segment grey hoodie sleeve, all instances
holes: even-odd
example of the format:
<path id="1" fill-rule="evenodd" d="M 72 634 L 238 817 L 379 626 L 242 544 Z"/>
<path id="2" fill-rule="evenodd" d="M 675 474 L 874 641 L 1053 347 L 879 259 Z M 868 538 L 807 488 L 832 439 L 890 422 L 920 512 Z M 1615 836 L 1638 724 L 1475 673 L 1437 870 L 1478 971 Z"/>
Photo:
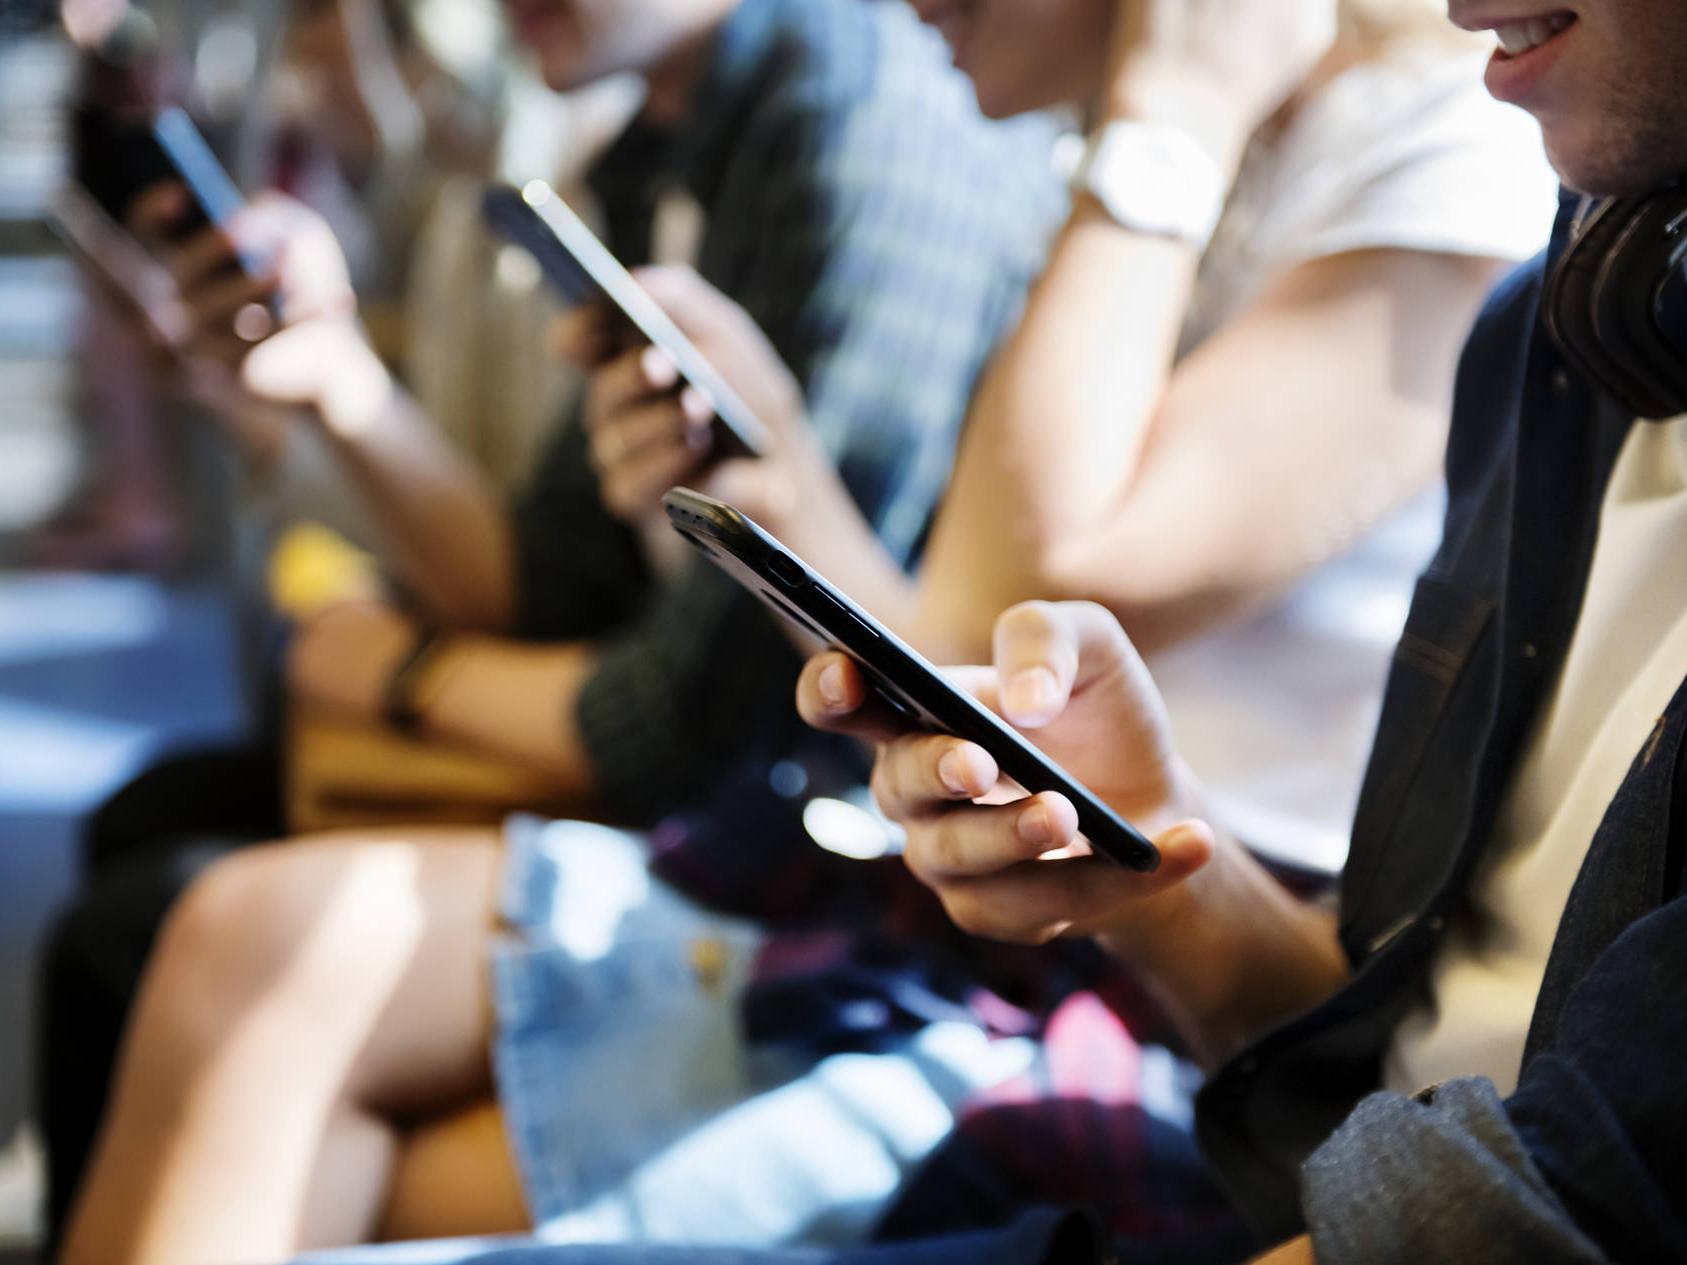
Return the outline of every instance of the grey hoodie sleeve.
<path id="1" fill-rule="evenodd" d="M 1302 1203 L 1319 1265 L 1387 1265 L 1441 1261 L 1482 1261 L 1489 1265 L 1603 1262 L 1609 1258 L 1577 1226 L 1544 1179 L 1511 1124 L 1493 1084 L 1484 1077 L 1453 1080 L 1409 1098 L 1389 1093 L 1372 1094 L 1303 1166 Z"/>

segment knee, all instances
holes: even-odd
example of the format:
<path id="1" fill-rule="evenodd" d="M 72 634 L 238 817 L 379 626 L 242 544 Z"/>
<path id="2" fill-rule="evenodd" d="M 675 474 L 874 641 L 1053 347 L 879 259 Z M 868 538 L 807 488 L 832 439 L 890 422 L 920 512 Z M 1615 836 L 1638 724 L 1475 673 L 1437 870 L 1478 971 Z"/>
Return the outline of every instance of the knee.
<path id="1" fill-rule="evenodd" d="M 265 982 L 284 970 L 299 940 L 304 915 L 298 892 L 300 881 L 281 846 L 250 849 L 221 859 L 197 876 L 171 908 L 146 971 L 145 990 L 168 1012 L 177 1035 L 190 1041 L 202 1040 L 221 1029 L 234 1012 L 247 1005 L 264 991 Z"/>

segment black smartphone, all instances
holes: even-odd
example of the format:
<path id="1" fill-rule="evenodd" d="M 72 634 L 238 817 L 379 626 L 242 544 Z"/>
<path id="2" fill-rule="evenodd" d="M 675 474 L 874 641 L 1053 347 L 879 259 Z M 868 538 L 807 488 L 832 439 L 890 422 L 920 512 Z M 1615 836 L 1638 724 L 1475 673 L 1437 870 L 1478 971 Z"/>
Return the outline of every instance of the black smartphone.
<path id="1" fill-rule="evenodd" d="M 79 114 L 76 123 L 74 177 L 113 222 L 123 224 L 132 203 L 146 189 L 165 180 L 177 180 L 188 192 L 188 208 L 175 227 L 172 235 L 182 240 L 208 226 L 225 226 L 242 208 L 246 201 L 191 118 L 180 107 L 168 107 L 145 119 L 126 119 L 113 112 L 93 108 Z M 241 257 L 238 265 L 250 274 L 262 261 Z"/>
<path id="2" fill-rule="evenodd" d="M 545 182 L 534 180 L 522 187 L 492 185 L 483 196 L 483 215 L 505 237 L 529 251 L 551 283 L 571 305 L 605 300 L 623 316 L 638 339 L 662 349 L 677 367 L 681 379 L 705 392 L 715 411 L 714 439 L 719 456 L 759 456 L 767 449 L 766 426 L 600 240 Z"/>
<path id="3" fill-rule="evenodd" d="M 1154 844 L 999 717 L 943 676 L 934 666 L 747 517 L 729 505 L 682 487 L 664 495 L 663 503 L 671 523 L 680 535 L 787 622 L 851 657 L 886 704 L 917 727 L 960 737 L 987 749 L 1004 773 L 1031 793 L 1052 790 L 1064 794 L 1076 807 L 1080 828 L 1097 852 L 1133 870 L 1149 872 L 1159 867 L 1160 855 Z"/>

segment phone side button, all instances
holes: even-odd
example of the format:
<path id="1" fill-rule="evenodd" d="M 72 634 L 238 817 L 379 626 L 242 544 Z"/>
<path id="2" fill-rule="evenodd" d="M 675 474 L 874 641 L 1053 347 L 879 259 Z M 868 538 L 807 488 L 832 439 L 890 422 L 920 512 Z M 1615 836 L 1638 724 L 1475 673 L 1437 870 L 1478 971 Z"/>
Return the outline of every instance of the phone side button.
<path id="1" fill-rule="evenodd" d="M 784 588 L 797 589 L 806 585 L 808 578 L 801 565 L 792 559 L 780 554 L 776 554 L 768 560 L 767 568 L 777 582 Z"/>
<path id="2" fill-rule="evenodd" d="M 823 589 L 816 587 L 813 595 L 821 603 L 829 608 L 837 618 L 833 622 L 835 627 L 839 627 L 846 622 L 867 639 L 873 641 L 880 640 L 879 634 L 844 604 L 839 602 Z"/>

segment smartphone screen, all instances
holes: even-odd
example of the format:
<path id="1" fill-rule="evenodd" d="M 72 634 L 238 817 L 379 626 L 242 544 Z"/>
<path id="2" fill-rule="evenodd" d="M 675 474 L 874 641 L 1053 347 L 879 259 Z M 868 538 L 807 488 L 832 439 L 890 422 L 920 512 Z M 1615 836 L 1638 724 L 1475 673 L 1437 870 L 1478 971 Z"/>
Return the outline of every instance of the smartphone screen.
<path id="1" fill-rule="evenodd" d="M 178 181 L 188 192 L 188 208 L 174 228 L 174 237 L 185 238 L 208 226 L 224 226 L 244 207 L 244 198 L 191 118 L 179 107 L 167 107 L 148 119 L 126 119 L 104 110 L 90 109 L 79 112 L 76 121 L 76 156 L 73 176 L 110 220 L 117 224 L 125 223 L 134 200 L 147 189 L 166 181 Z M 238 265 L 250 274 L 262 261 L 241 257 Z"/>
<path id="2" fill-rule="evenodd" d="M 757 456 L 767 449 L 766 427 L 648 293 L 556 193 L 542 181 L 531 181 L 520 189 L 494 184 L 483 197 L 483 212 L 489 223 L 507 238 L 529 250 L 552 285 L 573 305 L 603 300 L 620 312 L 640 339 L 663 350 L 675 364 L 682 380 L 704 391 L 715 411 L 714 435 L 718 453 L 724 456 Z"/>
<path id="3" fill-rule="evenodd" d="M 677 487 L 662 498 L 671 524 L 691 544 L 789 624 L 853 658 L 876 693 L 914 727 L 964 738 L 988 750 L 1000 769 L 1028 792 L 1059 791 L 1075 805 L 1081 830 L 1097 852 L 1131 869 L 1146 872 L 1156 869 L 1161 858 L 1154 844 L 1012 727 L 948 679 L 937 668 L 747 517 L 723 502 Z"/>

